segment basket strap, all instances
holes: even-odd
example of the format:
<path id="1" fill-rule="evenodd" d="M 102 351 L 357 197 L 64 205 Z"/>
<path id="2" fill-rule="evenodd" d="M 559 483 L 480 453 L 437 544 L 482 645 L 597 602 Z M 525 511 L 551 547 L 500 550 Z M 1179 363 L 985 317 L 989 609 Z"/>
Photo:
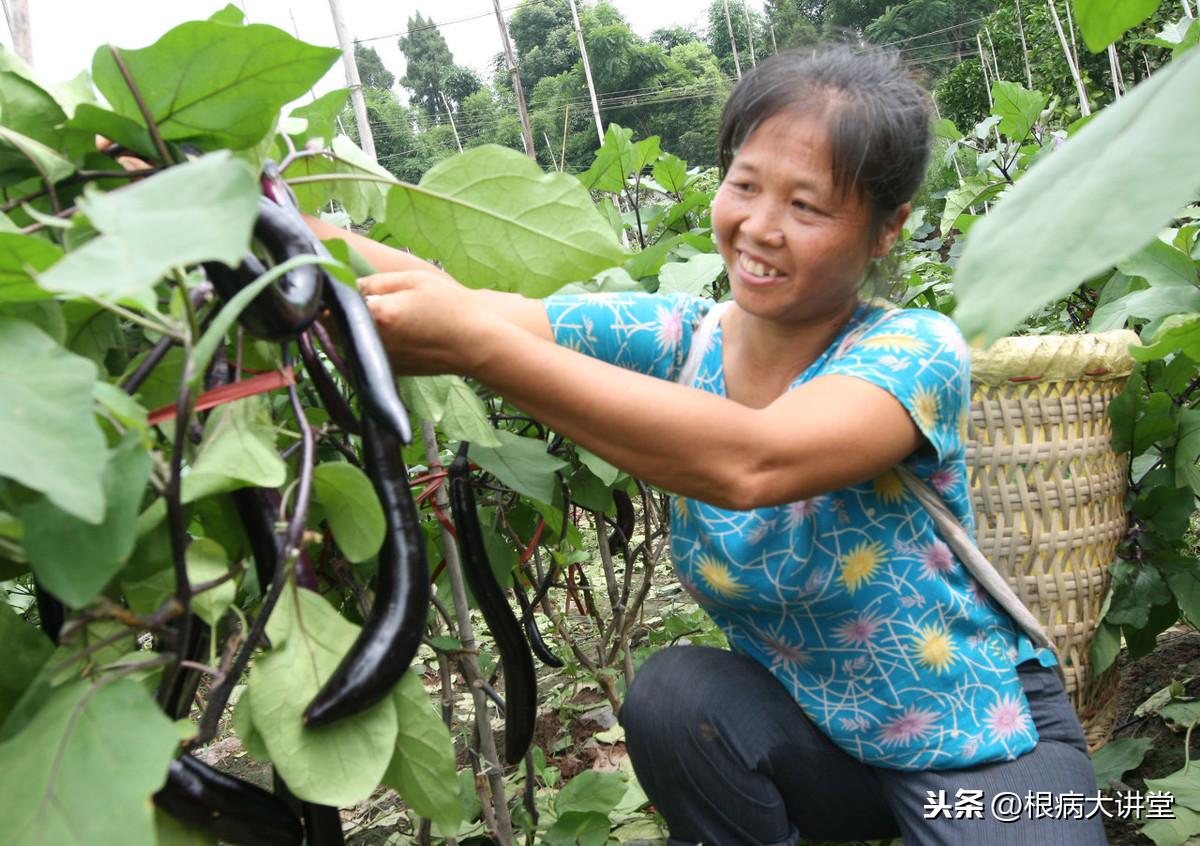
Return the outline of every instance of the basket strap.
<path id="1" fill-rule="evenodd" d="M 689 387 L 697 374 L 710 340 L 719 322 L 721 316 L 733 302 L 726 301 L 721 303 L 714 304 L 705 315 L 693 333 L 688 354 L 675 381 Z"/>
<path id="2" fill-rule="evenodd" d="M 1040 622 L 1021 601 L 1009 584 L 974 543 L 960 521 L 950 510 L 938 493 L 906 467 L 898 465 L 893 469 L 930 515 L 938 531 L 958 558 L 994 601 L 1002 607 L 1037 647 L 1051 650 L 1058 662 L 1056 668 L 1061 678 L 1064 672 L 1057 649 Z"/>

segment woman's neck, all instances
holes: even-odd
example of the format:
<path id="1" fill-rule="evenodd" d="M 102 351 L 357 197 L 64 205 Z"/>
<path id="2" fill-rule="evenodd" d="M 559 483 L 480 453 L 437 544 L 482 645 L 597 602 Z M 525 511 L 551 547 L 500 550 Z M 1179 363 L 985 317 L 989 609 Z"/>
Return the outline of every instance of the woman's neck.
<path id="1" fill-rule="evenodd" d="M 795 378 L 805 371 L 834 341 L 850 319 L 860 302 L 856 298 L 837 311 L 799 323 L 781 323 L 757 317 L 735 306 L 722 318 L 723 356 L 727 395 L 732 399 L 754 407 L 764 407 L 784 392 Z"/>

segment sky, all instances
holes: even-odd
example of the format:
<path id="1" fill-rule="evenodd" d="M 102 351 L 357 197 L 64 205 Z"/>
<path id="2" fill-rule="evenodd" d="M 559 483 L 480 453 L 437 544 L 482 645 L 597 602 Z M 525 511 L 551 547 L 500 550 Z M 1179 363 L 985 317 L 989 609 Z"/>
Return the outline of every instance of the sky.
<path id="1" fill-rule="evenodd" d="M 64 81 L 90 66 L 94 49 L 110 41 L 119 47 L 133 49 L 148 45 L 173 26 L 183 21 L 203 18 L 223 7 L 228 0 L 117 0 L 107 3 L 78 0 L 29 0 L 35 69 L 42 78 L 51 82 Z M 351 36 L 377 48 L 386 67 L 399 78 L 404 73 L 404 60 L 395 38 L 406 30 L 408 18 L 418 11 L 439 25 L 457 63 L 474 69 L 485 76 L 491 57 L 503 49 L 491 0 L 341 0 Z M 337 45 L 328 0 L 233 0 L 244 9 L 249 22 L 272 24 L 314 44 Z M 610 0 L 622 13 L 635 32 L 645 36 L 661 26 L 688 25 L 703 29 L 708 0 Z M 316 88 L 318 94 L 346 84 L 342 65 L 338 62 Z M 506 19 L 519 4 L 519 0 L 500 0 Z M 11 47 L 12 39 L 6 27 L 0 26 L 0 43 Z M 761 11 L 762 0 L 747 0 L 751 9 Z M 741 0 L 730 0 L 731 10 L 739 10 Z"/>

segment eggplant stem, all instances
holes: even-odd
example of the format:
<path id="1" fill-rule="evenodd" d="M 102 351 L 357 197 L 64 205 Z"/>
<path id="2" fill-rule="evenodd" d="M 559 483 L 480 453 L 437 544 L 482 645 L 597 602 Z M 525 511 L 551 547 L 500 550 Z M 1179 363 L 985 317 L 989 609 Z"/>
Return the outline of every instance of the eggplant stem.
<path id="1" fill-rule="evenodd" d="M 163 163 L 167 166 L 174 165 L 175 161 L 166 145 L 145 101 L 124 60 L 119 48 L 111 43 L 107 45 L 130 91 L 140 110 Z"/>

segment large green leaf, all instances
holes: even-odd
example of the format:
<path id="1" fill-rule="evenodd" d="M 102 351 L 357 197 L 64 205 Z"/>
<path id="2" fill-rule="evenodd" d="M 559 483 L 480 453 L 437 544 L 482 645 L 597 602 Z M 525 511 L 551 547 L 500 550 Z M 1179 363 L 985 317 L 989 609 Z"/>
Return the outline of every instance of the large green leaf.
<path id="1" fill-rule="evenodd" d="M 179 740 L 175 728 L 141 686 L 127 679 L 97 684 L 80 681 L 57 688 L 25 728 L 0 746 L 0 826 L 6 846 L 153 846 L 155 842 L 151 797 L 163 784 Z"/>
<path id="2" fill-rule="evenodd" d="M 356 563 L 365 561 L 377 553 L 383 542 L 386 530 L 386 524 L 382 508 L 370 479 L 358 468 L 347 462 L 327 462 L 317 466 L 314 473 L 313 492 L 316 500 L 322 504 L 335 540 L 347 559 Z"/>
<path id="3" fill-rule="evenodd" d="M 212 259 L 236 266 L 248 248 L 258 206 L 259 187 L 256 174 L 246 165 L 222 151 L 166 170 L 123 190 L 104 193 L 88 191 L 78 204 L 101 235 L 71 253 L 40 276 L 39 283 L 48 290 L 116 298 L 144 295 L 169 269 Z"/>
<path id="4" fill-rule="evenodd" d="M 1048 100 L 1047 96 L 1039 91 L 1026 89 L 1017 83 L 998 81 L 992 85 L 993 114 L 1000 116 L 999 130 L 1008 138 L 1020 143 L 1028 134 L 1037 121 Z"/>
<path id="5" fill-rule="evenodd" d="M 1109 790 L 1111 781 L 1119 781 L 1126 772 L 1139 766 L 1148 750 L 1154 745 L 1150 738 L 1122 738 L 1110 741 L 1092 756 L 1092 762 L 1098 784 L 1102 790 Z"/>
<path id="6" fill-rule="evenodd" d="M 6 476 L 46 495 L 49 500 L 66 512 L 92 523 L 99 523 L 106 511 L 102 481 L 106 460 L 105 441 L 92 413 L 91 389 L 97 375 L 96 366 L 88 359 L 69 353 L 37 327 L 23 321 L 0 317 L 0 382 L 5 386 L 0 404 L 0 476 Z"/>
<path id="7" fill-rule="evenodd" d="M 266 628 L 273 648 L 257 659 L 250 678 L 252 720 L 281 776 L 295 795 L 307 801 L 336 806 L 350 806 L 369 797 L 386 772 L 396 741 L 398 728 L 395 702 L 389 697 L 362 712 L 320 729 L 307 729 L 301 720 L 305 709 L 353 643 L 360 629 L 346 620 L 316 593 L 298 588 L 281 599 Z"/>
<path id="8" fill-rule="evenodd" d="M 1145 278 L 1152 286 L 1195 287 L 1199 281 L 1195 262 L 1182 250 L 1156 238 L 1142 250 L 1119 264 L 1118 269 L 1126 275 Z"/>
<path id="9" fill-rule="evenodd" d="M 725 268 L 723 258 L 717 253 L 701 253 L 693 256 L 685 262 L 676 262 L 665 264 L 659 272 L 660 281 L 659 293 L 679 293 L 696 296 L 702 295 L 720 275 Z"/>
<path id="10" fill-rule="evenodd" d="M 597 211 L 588 194 L 574 178 L 560 173 L 546 174 L 526 156 L 506 148 L 486 144 L 438 164 L 423 176 L 420 187 L 404 185 L 393 188 L 388 197 L 387 226 L 398 241 L 421 255 L 439 260 L 447 271 L 466 285 L 518 292 L 535 298 L 547 295 L 568 282 L 587 279 L 606 268 L 620 263 L 624 255 L 608 225 Z"/>
<path id="11" fill-rule="evenodd" d="M 468 383 L 460 377 L 453 375 L 410 378 L 401 381 L 401 387 L 406 403 L 410 402 L 419 416 L 437 425 L 448 438 L 470 441 L 473 445 L 496 447 L 500 445 L 482 402 Z"/>
<path id="12" fill-rule="evenodd" d="M 668 191 L 681 195 L 686 187 L 687 175 L 685 161 L 670 153 L 662 155 L 654 165 L 652 171 L 652 175 L 655 181 Z"/>
<path id="13" fill-rule="evenodd" d="M 31 566 L 45 588 L 71 607 L 79 608 L 91 601 L 122 567 L 132 552 L 136 539 L 136 519 L 143 492 L 152 467 L 151 455 L 142 447 L 137 432 L 130 432 L 111 454 L 103 473 L 105 508 L 104 520 L 97 525 L 86 522 L 47 501 L 38 502 L 23 509 L 24 545 Z"/>
<path id="14" fill-rule="evenodd" d="M 1181 352 L 1194 361 L 1200 362 L 1200 313 L 1175 314 L 1163 320 L 1150 343 L 1143 346 L 1130 346 L 1130 355 L 1141 361 L 1150 361 Z"/>
<path id="15" fill-rule="evenodd" d="M 0 303 L 41 299 L 54 296 L 38 286 L 31 273 L 45 270 L 63 257 L 62 249 L 50 241 L 33 235 L 3 232 L 0 236 Z"/>
<path id="16" fill-rule="evenodd" d="M 277 488 L 286 481 L 287 469 L 275 446 L 275 429 L 270 419 L 265 402 L 261 397 L 248 397 L 215 408 L 206 423 L 204 436 L 190 471 L 183 481 L 183 502 L 191 502 L 212 494 L 247 486 Z"/>
<path id="17" fill-rule="evenodd" d="M 601 146 L 596 152 L 594 161 L 588 170 L 578 176 L 579 181 L 588 189 L 616 193 L 622 192 L 626 186 L 626 178 L 634 168 L 636 157 L 634 146 L 631 141 L 632 129 L 627 129 L 610 123 Z"/>
<path id="18" fill-rule="evenodd" d="M 57 150 L 61 140 L 60 132 L 55 128 L 67 119 L 65 113 L 51 95 L 35 82 L 12 70 L 0 70 L 0 123 Z"/>
<path id="19" fill-rule="evenodd" d="M 402 677 L 393 694 L 397 710 L 399 729 L 396 750 L 383 781 L 394 788 L 409 807 L 419 815 L 429 819 L 444 832 L 456 832 L 461 820 L 462 807 L 455 768 L 454 746 L 448 729 L 433 707 L 418 675 L 411 670 Z"/>
<path id="20" fill-rule="evenodd" d="M 955 286 L 958 306 L 955 316 L 970 340 L 991 340 L 1006 334 L 1027 315 L 1144 247 L 1200 187 L 1200 147 L 1192 142 L 1200 131 L 1200 111 L 1179 106 L 1200 99 L 1200 51 L 1193 51 L 1172 63 L 1089 122 L 1059 150 L 1036 163 L 989 214 L 972 227 L 958 269 Z"/>
<path id="21" fill-rule="evenodd" d="M 1086 44 L 1092 52 L 1099 52 L 1118 39 L 1126 32 L 1151 16 L 1159 6 L 1160 0 L 1071 0 L 1076 13 L 1076 19 Z"/>
<path id="22" fill-rule="evenodd" d="M 4 723 L 16 702 L 37 676 L 43 665 L 54 650 L 54 645 L 40 629 L 24 621 L 7 607 L 6 595 L 0 590 L 0 642 L 3 646 L 5 657 L 0 663 L 0 726 Z"/>
<path id="23" fill-rule="evenodd" d="M 49 146 L 24 134 L 0 125 L 0 185 L 13 184 L 31 176 L 37 176 L 44 182 L 58 182 L 75 172 L 75 166 Z"/>
<path id="24" fill-rule="evenodd" d="M 66 124 L 66 128 L 84 133 L 98 134 L 122 146 L 151 160 L 156 159 L 158 154 L 151 135 L 142 123 L 133 119 L 91 103 L 84 103 L 77 108 L 74 115 Z"/>
<path id="25" fill-rule="evenodd" d="M 1179 431 L 1175 454 L 1175 480 L 1177 486 L 1189 486 L 1196 495 L 1200 496 L 1200 442 L 1200 409 L 1184 409 L 1179 414 Z"/>
<path id="26" fill-rule="evenodd" d="M 560 815 L 570 812 L 592 812 L 602 814 L 607 814 L 614 809 L 624 796 L 626 789 L 624 777 L 618 773 L 610 772 L 587 771 L 570 780 L 563 788 L 555 799 L 555 808 Z"/>
<path id="27" fill-rule="evenodd" d="M 302 140 L 313 138 L 330 139 L 338 135 L 336 120 L 346 103 L 350 92 L 349 88 L 341 88 L 327 93 L 313 101 L 295 109 L 290 113 L 290 117 L 306 120 L 306 130 L 298 137 Z"/>
<path id="28" fill-rule="evenodd" d="M 552 503 L 558 487 L 556 472 L 566 468 L 567 463 L 546 453 L 545 443 L 535 439 L 522 437 L 503 430 L 496 430 L 501 446 L 494 448 L 472 445 L 470 452 L 471 459 L 505 485 L 520 493 L 545 503 Z"/>
<path id="29" fill-rule="evenodd" d="M 281 108 L 304 93 L 323 76 L 340 55 L 338 49 L 317 47 L 300 41 L 278 28 L 260 24 L 238 27 L 210 21 L 192 21 L 173 28 L 148 48 L 120 51 L 124 61 L 164 139 L 206 138 L 216 145 L 239 149 L 253 146 L 270 131 Z M 94 54 L 92 70 L 96 85 L 117 112 L 141 122 L 142 114 L 107 45 Z"/>

